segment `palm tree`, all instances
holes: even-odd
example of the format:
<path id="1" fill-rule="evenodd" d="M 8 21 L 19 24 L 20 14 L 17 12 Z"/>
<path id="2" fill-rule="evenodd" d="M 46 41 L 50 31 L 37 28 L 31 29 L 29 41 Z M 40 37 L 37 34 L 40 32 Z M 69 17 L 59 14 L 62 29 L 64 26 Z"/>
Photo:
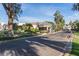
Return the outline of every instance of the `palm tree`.
<path id="1" fill-rule="evenodd" d="M 72 10 L 74 10 L 79 11 L 79 3 L 75 3 L 74 5 L 73 3 L 73 6 Z"/>
<path id="2" fill-rule="evenodd" d="M 74 3 L 73 6 L 72 10 L 77 11 L 79 11 L 79 3 Z M 74 28 L 78 30 L 79 30 L 79 21 L 77 20 L 75 21 L 74 22 Z"/>
<path id="3" fill-rule="evenodd" d="M 14 19 L 18 20 L 18 17 L 22 11 L 21 8 L 21 4 L 13 3 L 4 3 L 2 4 L 5 10 L 8 17 L 8 28 L 9 34 L 10 32 L 13 36 L 13 21 Z"/>

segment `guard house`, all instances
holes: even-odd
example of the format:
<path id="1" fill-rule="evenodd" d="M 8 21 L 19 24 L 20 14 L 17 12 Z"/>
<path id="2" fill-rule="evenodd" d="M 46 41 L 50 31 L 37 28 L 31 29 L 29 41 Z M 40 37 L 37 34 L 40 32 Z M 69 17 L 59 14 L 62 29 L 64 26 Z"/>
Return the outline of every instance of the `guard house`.
<path id="1" fill-rule="evenodd" d="M 37 28 L 41 31 L 39 32 L 46 33 L 51 33 L 52 31 L 52 29 L 51 24 L 50 24 L 46 22 L 40 22 L 38 23 L 32 23 L 33 28 Z"/>

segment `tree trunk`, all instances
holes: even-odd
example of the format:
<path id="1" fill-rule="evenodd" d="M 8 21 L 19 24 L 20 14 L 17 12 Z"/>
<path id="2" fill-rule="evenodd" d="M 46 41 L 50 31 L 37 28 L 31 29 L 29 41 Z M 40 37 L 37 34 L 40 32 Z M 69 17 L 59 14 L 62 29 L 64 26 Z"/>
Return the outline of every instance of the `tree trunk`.
<path id="1" fill-rule="evenodd" d="M 14 36 L 13 27 L 13 19 L 11 18 L 9 18 L 8 23 L 8 36 L 10 37 Z"/>

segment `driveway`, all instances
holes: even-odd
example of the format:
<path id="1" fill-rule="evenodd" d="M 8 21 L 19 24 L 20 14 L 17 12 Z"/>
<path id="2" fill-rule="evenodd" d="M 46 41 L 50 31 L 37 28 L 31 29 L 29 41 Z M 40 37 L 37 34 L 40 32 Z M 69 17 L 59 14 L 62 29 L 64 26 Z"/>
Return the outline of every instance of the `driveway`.
<path id="1" fill-rule="evenodd" d="M 58 32 L 60 33 L 53 34 L 49 34 L 47 35 L 34 37 L 21 39 L 22 40 L 17 40 L 5 42 L 0 43 L 0 56 L 58 56 L 63 55 L 66 51 L 66 47 L 70 40 L 71 39 L 67 37 L 72 34 L 70 33 Z"/>

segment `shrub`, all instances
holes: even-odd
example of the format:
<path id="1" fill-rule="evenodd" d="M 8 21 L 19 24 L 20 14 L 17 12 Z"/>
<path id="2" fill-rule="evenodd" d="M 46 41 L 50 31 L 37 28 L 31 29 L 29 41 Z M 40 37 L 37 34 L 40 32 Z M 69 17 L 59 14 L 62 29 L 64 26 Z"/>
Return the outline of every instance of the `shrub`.
<path id="1" fill-rule="evenodd" d="M 7 37 L 8 35 L 8 31 L 6 30 L 2 31 L 0 31 L 0 38 L 3 37 Z"/>
<path id="2" fill-rule="evenodd" d="M 30 30 L 33 32 L 31 33 L 35 33 L 39 32 L 39 29 L 34 28 Z"/>

